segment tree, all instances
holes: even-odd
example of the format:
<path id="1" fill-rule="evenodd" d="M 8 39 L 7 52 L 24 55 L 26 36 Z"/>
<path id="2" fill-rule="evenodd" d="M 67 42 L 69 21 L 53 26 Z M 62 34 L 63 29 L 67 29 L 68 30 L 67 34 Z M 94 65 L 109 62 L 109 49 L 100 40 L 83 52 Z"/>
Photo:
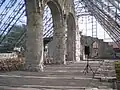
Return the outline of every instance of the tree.
<path id="1" fill-rule="evenodd" d="M 5 51 L 6 51 L 6 52 L 10 50 L 11 51 L 12 51 L 18 41 L 25 32 L 26 28 L 25 30 L 25 25 L 20 25 L 22 26 L 18 25 L 14 25 L 13 27 L 7 35 L 4 35 L 5 37 L 0 47 L 0 52 Z M 18 44 L 24 44 L 26 43 L 21 43 L 21 42 Z M 19 46 L 21 45 L 16 45 Z M 24 38 L 24 37 L 23 36 L 23 38 Z M 1 50 L 1 48 L 2 48 L 2 49 Z"/>

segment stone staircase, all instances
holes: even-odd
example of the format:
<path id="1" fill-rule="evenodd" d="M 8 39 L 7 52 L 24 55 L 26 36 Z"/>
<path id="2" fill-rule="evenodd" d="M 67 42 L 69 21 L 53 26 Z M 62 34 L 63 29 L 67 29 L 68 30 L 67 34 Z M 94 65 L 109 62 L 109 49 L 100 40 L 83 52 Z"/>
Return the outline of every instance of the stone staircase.
<path id="1" fill-rule="evenodd" d="M 106 81 L 101 81 L 97 78 L 96 77 L 97 73 L 93 79 L 93 73 L 89 71 L 85 76 L 83 72 L 83 71 L 85 67 L 86 63 L 87 62 L 82 61 L 79 63 L 70 63 L 67 65 L 46 65 L 43 72 L 37 72 L 19 71 L 15 71 L 2 73 L 1 71 L 0 78 L 0 90 L 113 90 L 113 83 Z M 99 65 L 99 62 L 90 62 L 90 65 L 94 72 L 98 67 Z"/>
<path id="2" fill-rule="evenodd" d="M 116 78 L 116 74 L 114 65 L 114 61 L 108 60 L 104 60 L 104 62 L 102 62 L 100 66 L 97 70 L 95 77 L 97 78 L 98 77 L 96 76 L 101 77 L 102 80 L 102 77 L 106 79 L 109 78 L 117 79 Z"/>

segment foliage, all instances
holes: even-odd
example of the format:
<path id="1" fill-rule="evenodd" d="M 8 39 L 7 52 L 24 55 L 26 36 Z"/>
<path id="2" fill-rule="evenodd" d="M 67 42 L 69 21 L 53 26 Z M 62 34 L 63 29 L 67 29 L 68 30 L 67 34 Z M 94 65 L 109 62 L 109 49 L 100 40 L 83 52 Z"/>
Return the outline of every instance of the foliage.
<path id="1" fill-rule="evenodd" d="M 115 63 L 115 67 L 117 80 L 120 80 L 120 61 L 118 61 Z"/>
<path id="2" fill-rule="evenodd" d="M 24 32 L 25 34 L 25 26 L 15 25 L 14 26 L 10 31 L 8 34 L 6 34 L 5 38 L 2 43 L 0 47 L 0 52 L 3 52 L 12 51 L 16 44 L 23 34 Z M 21 44 L 20 42 L 19 44 Z M 22 42 L 22 44 L 23 44 L 23 43 Z M 18 46 L 19 46 L 19 45 L 18 44 Z"/>

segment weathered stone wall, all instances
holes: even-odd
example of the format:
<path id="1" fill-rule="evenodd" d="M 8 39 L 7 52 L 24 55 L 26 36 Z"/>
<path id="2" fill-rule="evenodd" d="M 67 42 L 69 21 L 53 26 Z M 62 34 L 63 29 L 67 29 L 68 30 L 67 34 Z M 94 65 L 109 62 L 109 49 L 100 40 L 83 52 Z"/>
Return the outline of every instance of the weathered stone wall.
<path id="1" fill-rule="evenodd" d="M 84 58 L 84 52 L 85 46 L 89 46 L 90 48 L 90 56 L 89 54 L 90 58 L 114 58 L 114 51 L 112 47 L 108 45 L 108 43 L 103 41 L 102 39 L 94 38 L 93 38 L 89 36 L 81 36 L 81 45 L 82 51 L 81 52 Z M 94 43 L 95 43 L 97 44 L 95 45 Z M 94 47 L 93 45 L 94 44 Z M 97 48 L 96 46 L 97 45 Z"/>

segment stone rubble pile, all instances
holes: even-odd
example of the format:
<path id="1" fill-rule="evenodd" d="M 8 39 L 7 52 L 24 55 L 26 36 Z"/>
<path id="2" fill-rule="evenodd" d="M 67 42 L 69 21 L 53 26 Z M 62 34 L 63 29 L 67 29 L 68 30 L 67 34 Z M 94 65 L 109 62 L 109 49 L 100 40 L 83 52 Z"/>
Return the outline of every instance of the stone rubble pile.
<path id="1" fill-rule="evenodd" d="M 0 55 L 0 71 L 10 71 L 17 70 L 23 67 L 25 63 L 25 61 L 23 57 L 18 57 L 20 56 L 14 53 L 3 53 L 1 54 Z"/>

